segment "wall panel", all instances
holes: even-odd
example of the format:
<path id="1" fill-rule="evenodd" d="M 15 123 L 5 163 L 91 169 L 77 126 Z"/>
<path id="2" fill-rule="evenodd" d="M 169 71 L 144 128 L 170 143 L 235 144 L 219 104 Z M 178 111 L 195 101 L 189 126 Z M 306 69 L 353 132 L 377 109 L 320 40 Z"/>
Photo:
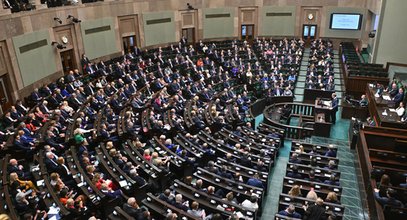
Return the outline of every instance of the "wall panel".
<path id="1" fill-rule="evenodd" d="M 12 38 L 15 51 L 22 80 L 25 87 L 56 72 L 57 70 L 55 60 L 55 55 L 57 54 L 54 47 L 51 44 L 50 36 L 48 30 L 29 33 L 24 35 L 17 36 Z"/>
<path id="2" fill-rule="evenodd" d="M 295 34 L 296 10 L 296 6 L 264 6 L 261 11 L 262 26 L 259 30 L 259 36 L 294 36 Z"/>
<path id="3" fill-rule="evenodd" d="M 170 11 L 166 11 L 162 12 L 143 13 L 143 20 L 145 39 L 145 46 L 149 46 L 157 44 L 160 44 L 177 41 L 176 36 L 175 23 L 174 16 L 174 12 Z"/>
<path id="4" fill-rule="evenodd" d="M 93 20 L 82 21 L 81 25 L 81 29 L 84 47 L 86 55 L 90 59 L 94 59 L 100 57 L 118 52 L 119 50 L 116 45 L 116 39 L 114 18 L 109 17 L 105 18 Z"/>
<path id="5" fill-rule="evenodd" d="M 212 38 L 216 38 L 235 37 L 234 31 L 235 27 L 235 8 L 209 8 L 203 10 L 203 37 L 208 39 Z"/>

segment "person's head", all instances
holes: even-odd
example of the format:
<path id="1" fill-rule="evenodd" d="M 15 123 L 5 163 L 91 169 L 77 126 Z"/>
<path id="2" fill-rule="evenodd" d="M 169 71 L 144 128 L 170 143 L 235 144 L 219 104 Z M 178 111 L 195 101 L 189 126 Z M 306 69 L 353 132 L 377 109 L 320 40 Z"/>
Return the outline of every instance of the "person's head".
<path id="1" fill-rule="evenodd" d="M 383 174 L 380 181 L 380 185 L 383 186 L 388 186 L 390 183 L 390 178 L 387 174 Z"/>
<path id="2" fill-rule="evenodd" d="M 176 213 L 173 213 L 171 212 L 167 214 L 165 220 L 176 220 L 178 217 Z"/>
<path id="3" fill-rule="evenodd" d="M 233 192 L 230 192 L 226 194 L 226 198 L 228 201 L 232 201 L 234 198 Z"/>
<path id="4" fill-rule="evenodd" d="M 329 167 L 333 167 L 337 165 L 336 164 L 334 160 L 329 160 L 328 165 Z"/>
<path id="5" fill-rule="evenodd" d="M 301 192 L 300 190 L 300 186 L 298 185 L 294 185 L 288 193 L 289 195 L 294 196 L 300 196 Z"/>
<path id="6" fill-rule="evenodd" d="M 193 180 L 192 176 L 186 176 L 184 182 L 189 185 L 192 184 L 192 180 Z"/>
<path id="7" fill-rule="evenodd" d="M 258 197 L 256 195 L 252 195 L 250 198 L 250 202 L 252 203 L 256 203 L 258 201 Z"/>
<path id="8" fill-rule="evenodd" d="M 319 196 L 316 200 L 316 204 L 322 206 L 324 202 L 325 201 L 321 198 Z"/>
<path id="9" fill-rule="evenodd" d="M 138 208 L 139 207 L 135 198 L 133 197 L 129 197 L 127 201 L 127 204 L 131 206 L 131 207 Z"/>
<path id="10" fill-rule="evenodd" d="M 199 203 L 197 201 L 193 201 L 191 204 L 190 208 L 193 210 L 198 210 L 199 206 Z"/>
<path id="11" fill-rule="evenodd" d="M 163 194 L 167 197 L 168 197 L 172 194 L 171 193 L 170 189 L 166 189 Z"/>
<path id="12" fill-rule="evenodd" d="M 295 209 L 294 203 L 293 205 L 291 202 L 287 208 L 287 212 L 291 214 L 294 213 Z"/>
<path id="13" fill-rule="evenodd" d="M 334 100 L 337 96 L 336 93 L 332 93 L 332 97 Z"/>
<path id="14" fill-rule="evenodd" d="M 145 149 L 144 151 L 144 155 L 150 155 L 150 150 L 149 149 Z"/>
<path id="15" fill-rule="evenodd" d="M 335 202 L 339 199 L 337 199 L 337 194 L 336 193 L 331 191 L 331 192 L 328 193 L 326 199 L 327 200 L 331 202 Z"/>
<path id="16" fill-rule="evenodd" d="M 182 195 L 183 194 L 177 194 L 175 197 L 176 204 L 177 203 L 182 203 L 183 198 Z"/>
<path id="17" fill-rule="evenodd" d="M 208 194 L 213 194 L 215 191 L 215 187 L 213 186 L 208 186 L 207 190 Z"/>
<path id="18" fill-rule="evenodd" d="M 18 180 L 18 176 L 17 173 L 13 172 L 14 173 L 10 173 L 10 182 L 14 182 Z"/>
<path id="19" fill-rule="evenodd" d="M 198 188 L 202 188 L 203 182 L 203 180 L 201 179 L 197 179 L 199 180 L 196 180 L 195 186 Z"/>
<path id="20" fill-rule="evenodd" d="M 306 198 L 309 199 L 316 201 L 316 200 L 318 197 L 315 191 L 313 189 L 311 190 L 307 193 Z"/>
<path id="21" fill-rule="evenodd" d="M 50 176 L 50 179 L 53 181 L 57 181 L 59 178 L 59 174 L 54 172 L 54 174 L 53 172 Z"/>
<path id="22" fill-rule="evenodd" d="M 10 159 L 9 163 L 11 166 L 15 166 L 18 165 L 18 161 L 15 159 Z"/>
<path id="23" fill-rule="evenodd" d="M 66 203 L 66 205 L 67 207 L 74 206 L 74 200 L 71 198 L 69 198 Z"/>

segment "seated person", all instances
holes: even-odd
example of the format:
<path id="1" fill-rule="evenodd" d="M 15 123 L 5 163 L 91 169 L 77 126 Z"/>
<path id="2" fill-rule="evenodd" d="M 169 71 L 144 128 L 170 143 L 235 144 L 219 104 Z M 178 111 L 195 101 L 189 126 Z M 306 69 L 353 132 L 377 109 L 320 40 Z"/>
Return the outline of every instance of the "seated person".
<path id="1" fill-rule="evenodd" d="M 129 197 L 126 204 L 125 202 L 123 205 L 123 211 L 127 213 L 127 214 L 131 216 L 136 220 L 140 220 L 145 219 L 146 215 L 148 215 L 148 210 L 144 207 L 140 207 L 134 197 Z"/>
<path id="2" fill-rule="evenodd" d="M 336 157 L 336 149 L 332 146 L 334 145 L 329 145 L 328 148 L 327 153 L 326 151 L 325 156 L 330 157 Z"/>
<path id="3" fill-rule="evenodd" d="M 308 205 L 310 206 L 304 205 L 303 207 L 305 211 L 304 215 L 306 216 L 306 219 L 327 219 L 326 213 L 326 209 L 324 205 L 324 201 L 320 198 L 317 198 L 315 204 Z"/>
<path id="4" fill-rule="evenodd" d="M 299 213 L 295 211 L 295 207 L 294 204 L 290 203 L 288 207 L 284 210 L 279 211 L 278 214 L 281 215 L 293 218 L 299 218 L 299 219 L 303 217 L 299 214 Z"/>
<path id="5" fill-rule="evenodd" d="M 187 212 L 193 216 L 198 217 L 200 219 L 205 219 L 206 217 L 206 213 L 204 209 L 200 209 L 199 207 L 199 203 L 195 201 L 193 201 L 191 205 L 189 210 Z"/>
<path id="6" fill-rule="evenodd" d="M 75 201 L 74 199 L 70 198 L 69 198 L 66 203 L 66 205 L 65 205 L 69 212 L 72 213 L 72 217 L 78 217 L 82 215 L 84 215 L 85 209 L 86 211 L 84 203 L 82 200 Z"/>
<path id="7" fill-rule="evenodd" d="M 294 165 L 293 167 L 292 165 L 291 171 L 288 171 L 287 173 L 287 177 L 295 178 L 300 179 L 302 178 L 302 176 L 298 171 L 298 166 Z"/>
<path id="8" fill-rule="evenodd" d="M 251 209 L 257 210 L 259 206 L 258 205 L 257 200 L 258 202 L 258 198 L 257 195 L 253 195 L 248 199 L 244 200 L 241 205 L 246 208 Z"/>
<path id="9" fill-rule="evenodd" d="M 259 177 L 259 175 L 260 174 L 256 173 L 252 176 L 254 177 L 249 178 L 246 184 L 252 186 L 262 188 L 264 188 L 264 186 L 262 182 Z"/>
<path id="10" fill-rule="evenodd" d="M 361 107 L 365 107 L 368 106 L 368 100 L 365 94 L 364 93 L 361 97 L 361 101 L 360 99 L 359 104 Z"/>
<path id="11" fill-rule="evenodd" d="M 38 192 L 38 191 L 32 181 L 26 180 L 27 181 L 21 180 L 20 180 L 17 174 L 18 173 L 12 172 L 14 173 L 10 173 L 10 177 L 9 184 L 10 192 L 13 198 L 14 197 L 16 196 L 18 192 L 25 190 L 26 191 L 30 190 L 30 189 L 35 191 Z"/>
<path id="12" fill-rule="evenodd" d="M 186 212 L 189 210 L 188 204 L 189 202 L 187 201 L 183 202 L 183 199 L 182 194 L 177 194 L 175 197 L 175 202 L 173 204 L 176 208 L 180 209 Z"/>
<path id="13" fill-rule="evenodd" d="M 402 117 L 403 116 L 405 112 L 404 103 L 402 102 L 401 101 L 399 105 L 396 109 L 396 112 L 399 117 Z"/>
<path id="14" fill-rule="evenodd" d="M 403 208 L 404 207 L 403 203 L 395 198 L 397 194 L 397 191 L 393 190 L 395 189 L 389 188 L 387 189 L 387 193 L 385 197 L 381 197 L 379 194 L 379 189 L 375 188 L 374 190 L 374 194 L 375 198 L 382 206 L 386 206 L 399 207 Z"/>
<path id="15" fill-rule="evenodd" d="M 324 184 L 333 185 L 339 186 L 340 184 L 338 180 L 337 182 L 335 175 L 333 174 L 332 173 L 329 179 L 330 180 L 326 180 L 323 182 Z"/>
<path id="16" fill-rule="evenodd" d="M 174 196 L 175 198 L 174 194 L 172 194 L 170 189 L 166 189 L 163 193 L 160 194 L 158 198 L 163 201 L 167 202 L 169 204 L 173 204 L 174 202 Z"/>
<path id="17" fill-rule="evenodd" d="M 293 153 L 289 161 L 290 163 L 301 164 L 302 160 L 301 162 L 301 159 L 298 158 L 298 154 L 297 153 Z"/>
<path id="18" fill-rule="evenodd" d="M 107 183 L 102 183 L 101 186 L 100 191 L 108 197 L 111 198 L 121 198 L 122 196 L 122 192 L 119 188 L 119 190 L 113 190 L 113 189 L 109 187 Z"/>

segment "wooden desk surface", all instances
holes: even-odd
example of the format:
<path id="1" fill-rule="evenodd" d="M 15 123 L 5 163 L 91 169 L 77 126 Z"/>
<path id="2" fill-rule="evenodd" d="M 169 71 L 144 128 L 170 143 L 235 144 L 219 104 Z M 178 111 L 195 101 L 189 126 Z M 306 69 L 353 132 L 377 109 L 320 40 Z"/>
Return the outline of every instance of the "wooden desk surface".
<path id="1" fill-rule="evenodd" d="M 406 124 L 403 123 L 399 121 L 400 119 L 396 112 L 391 112 L 389 109 L 388 105 L 392 103 L 391 102 L 380 97 L 375 97 L 376 92 L 376 88 L 372 88 L 368 85 L 367 84 L 366 91 L 366 92 L 369 104 L 368 107 L 371 117 L 374 118 L 375 122 L 376 122 L 377 126 L 385 127 L 402 128 L 407 128 Z M 383 113 L 386 109 L 387 115 L 383 115 Z M 385 95 L 387 94 L 382 94 Z"/>

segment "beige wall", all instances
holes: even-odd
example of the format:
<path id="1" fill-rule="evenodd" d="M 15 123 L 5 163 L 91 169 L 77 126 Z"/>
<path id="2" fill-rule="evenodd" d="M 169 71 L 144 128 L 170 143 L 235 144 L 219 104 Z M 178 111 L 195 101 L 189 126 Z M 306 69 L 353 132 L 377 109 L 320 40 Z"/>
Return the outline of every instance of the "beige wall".
<path id="1" fill-rule="evenodd" d="M 138 42 L 142 47 L 168 43 L 179 40 L 183 26 L 182 15 L 186 11 L 186 4 L 190 3 L 196 10 L 196 20 L 193 25 L 196 29 L 196 40 L 207 38 L 221 38 L 238 37 L 240 32 L 240 9 L 245 8 L 255 8 L 258 14 L 254 22 L 256 35 L 283 36 L 300 36 L 303 20 L 303 8 L 316 8 L 320 9 L 319 28 L 320 36 L 336 38 L 361 38 L 367 41 L 365 30 L 348 34 L 327 30 L 329 23 L 329 12 L 333 10 L 348 10 L 357 11 L 364 10 L 377 11 L 380 0 L 254 0 L 128 0 L 107 1 L 81 5 L 54 8 L 4 15 L 0 16 L 0 41 L 5 41 L 9 49 L 10 65 L 15 75 L 17 90 L 20 91 L 35 79 L 22 82 L 24 73 L 20 74 L 21 67 L 11 38 L 18 36 L 35 32 L 48 32 L 50 41 L 58 40 L 54 32 L 55 27 L 73 25 L 77 37 L 75 41 L 75 54 L 77 61 L 81 53 L 87 53 L 89 57 L 105 59 L 119 55 L 122 49 L 121 35 L 119 25 L 120 17 L 127 16 L 137 16 Z M 108 37 L 98 36 L 97 41 L 106 43 L 110 47 L 104 49 L 96 47 L 96 44 L 83 34 L 82 26 L 86 26 L 95 21 L 101 21 L 109 17 L 113 28 Z M 168 12 L 172 20 L 168 25 L 153 25 L 149 27 L 145 24 L 149 16 L 163 17 Z M 54 65 L 44 75 L 59 76 L 62 72 L 62 67 L 58 53 L 55 53 Z M 293 16 L 288 19 L 270 18 L 264 15 L 268 12 L 282 12 L 286 10 L 291 11 Z M 230 12 L 231 18 L 216 18 L 206 19 L 205 14 L 223 12 Z M 72 24 L 66 18 L 69 14 L 82 19 L 82 24 Z M 48 81 L 50 77 L 46 77 L 33 83 L 30 88 L 34 85 L 41 85 L 44 80 Z M 59 24 L 53 20 L 54 17 L 60 17 L 64 24 Z"/>
<path id="2" fill-rule="evenodd" d="M 407 44 L 405 43 L 407 35 L 407 31 L 406 24 L 407 1 L 391 0 L 383 0 L 380 20 L 373 51 L 373 62 L 383 64 L 390 62 L 407 64 Z"/>

